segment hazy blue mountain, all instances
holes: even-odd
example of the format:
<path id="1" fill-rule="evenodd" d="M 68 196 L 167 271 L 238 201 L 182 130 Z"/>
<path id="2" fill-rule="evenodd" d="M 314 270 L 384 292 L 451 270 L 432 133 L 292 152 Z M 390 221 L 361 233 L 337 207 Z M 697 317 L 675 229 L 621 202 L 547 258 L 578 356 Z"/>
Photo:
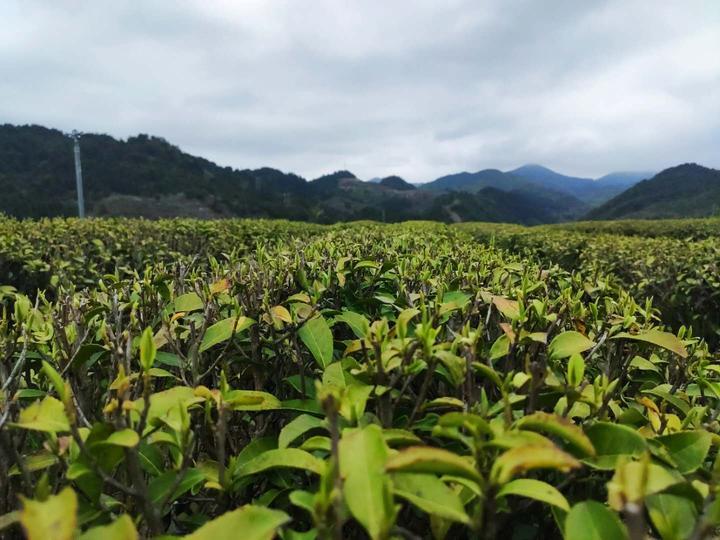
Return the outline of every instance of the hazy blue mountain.
<path id="1" fill-rule="evenodd" d="M 541 165 L 529 164 L 507 172 L 509 173 L 554 190 L 563 192 L 573 196 L 591 206 L 597 206 L 609 200 L 642 179 L 646 177 L 648 173 L 644 172 L 635 173 L 631 172 L 612 173 L 596 180 L 589 178 L 564 175 Z"/>
<path id="2" fill-rule="evenodd" d="M 621 172 L 616 172 L 605 175 L 596 179 L 595 182 L 597 182 L 607 186 L 616 186 L 626 189 L 643 180 L 651 178 L 657 173 L 654 171 L 623 171 Z"/>
<path id="3" fill-rule="evenodd" d="M 464 172 L 442 177 L 432 182 L 421 185 L 420 189 L 437 192 L 462 191 L 474 193 L 487 188 L 497 189 L 518 196 L 522 194 L 531 198 L 535 197 L 543 201 L 553 201 L 552 208 L 547 210 L 553 215 L 552 221 L 572 219 L 584 214 L 589 210 L 590 206 L 576 197 L 568 193 L 516 175 L 495 169 L 486 169 L 473 173 Z M 493 193 L 492 197 L 497 198 Z"/>

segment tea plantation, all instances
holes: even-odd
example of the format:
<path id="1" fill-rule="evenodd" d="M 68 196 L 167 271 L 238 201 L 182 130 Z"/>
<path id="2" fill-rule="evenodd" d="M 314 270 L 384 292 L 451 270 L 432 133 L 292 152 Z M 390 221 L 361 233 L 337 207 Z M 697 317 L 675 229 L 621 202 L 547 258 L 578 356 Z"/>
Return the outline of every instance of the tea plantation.
<path id="1" fill-rule="evenodd" d="M 536 228 L 479 223 L 449 226 L 425 221 L 388 225 L 367 222 L 330 226 L 274 221 L 15 220 L 2 217 L 0 227 L 0 537 L 66 540 L 158 538 L 221 539 L 495 539 L 565 538 L 570 540 L 715 539 L 720 531 L 720 356 L 720 220 L 584 223 Z"/>

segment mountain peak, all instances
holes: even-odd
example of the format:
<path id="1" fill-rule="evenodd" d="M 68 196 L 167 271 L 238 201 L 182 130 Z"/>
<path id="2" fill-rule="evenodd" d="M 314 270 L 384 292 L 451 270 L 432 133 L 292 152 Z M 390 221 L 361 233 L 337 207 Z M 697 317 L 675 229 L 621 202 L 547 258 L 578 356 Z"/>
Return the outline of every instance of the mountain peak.
<path id="1" fill-rule="evenodd" d="M 718 172 L 713 169 L 703 166 L 693 162 L 690 162 L 677 165 L 666 169 L 660 172 L 657 176 L 664 176 L 680 174 L 701 174 L 709 172 Z"/>
<path id="2" fill-rule="evenodd" d="M 340 180 L 349 179 L 358 179 L 352 172 L 345 170 L 340 170 L 329 174 L 323 175 L 313 180 L 313 182 L 324 181 Z"/>
<path id="3" fill-rule="evenodd" d="M 543 172 L 547 172 L 557 174 L 556 171 L 542 165 L 535 163 L 529 163 L 521 166 L 510 172 L 519 171 L 528 171 L 526 172 L 534 171 L 538 172 L 542 171 Z"/>
<path id="4" fill-rule="evenodd" d="M 409 183 L 402 178 L 396 175 L 392 175 L 384 178 L 379 181 L 379 184 L 385 187 L 396 190 L 405 191 L 417 189 L 413 185 Z"/>

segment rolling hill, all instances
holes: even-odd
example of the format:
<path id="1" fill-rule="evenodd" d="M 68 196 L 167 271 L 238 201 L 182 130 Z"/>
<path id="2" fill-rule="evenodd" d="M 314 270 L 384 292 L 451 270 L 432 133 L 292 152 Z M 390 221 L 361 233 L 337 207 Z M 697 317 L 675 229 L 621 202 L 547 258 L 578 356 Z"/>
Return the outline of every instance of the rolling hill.
<path id="1" fill-rule="evenodd" d="M 708 215 L 716 211 L 720 198 L 716 171 L 695 165 L 686 165 L 669 170 L 624 191 L 649 173 L 614 173 L 596 180 L 566 176 L 534 164 L 506 172 L 494 169 L 448 175 L 418 187 L 395 175 L 364 182 L 348 171 L 339 171 L 311 180 L 272 168 L 234 169 L 185 152 L 164 139 L 143 134 L 121 140 L 102 134 L 84 134 L 81 141 L 86 207 L 89 216 L 129 216 L 153 218 L 177 216 L 208 218 L 239 217 L 281 218 L 328 223 L 366 219 L 390 222 L 415 219 L 504 221 L 529 224 L 567 221 L 587 216 L 593 219 L 624 217 L 663 217 Z M 71 137 L 59 130 L 33 125 L 20 126 L 0 124 L 0 213 L 21 217 L 69 216 L 76 215 L 76 197 Z M 611 202 L 593 209 L 614 196 Z"/>
<path id="2" fill-rule="evenodd" d="M 89 216 L 141 216 L 151 218 L 177 216 L 212 218 L 240 216 L 294 219 L 327 223 L 360 219 L 397 220 L 421 217 L 432 197 L 427 194 L 419 194 L 400 179 L 392 179 L 376 184 L 362 182 L 344 170 L 310 181 L 297 175 L 269 168 L 239 170 L 220 166 L 206 159 L 188 154 L 161 138 L 144 135 L 118 140 L 106 135 L 84 134 L 81 141 L 86 207 Z M 19 217 L 70 216 L 77 214 L 72 139 L 61 131 L 38 126 L 1 125 L 0 130 L 0 212 Z"/>
<path id="3" fill-rule="evenodd" d="M 444 192 L 436 197 L 430 210 L 427 215 L 428 219 L 450 222 L 477 221 L 518 223 L 526 225 L 532 225 L 572 220 L 576 213 L 555 197 L 546 197 L 517 190 L 508 191 L 492 187 L 486 187 L 474 192 L 454 191 Z"/>
<path id="4" fill-rule="evenodd" d="M 720 214 L 720 171 L 695 164 L 683 164 L 663 171 L 648 180 L 643 180 L 588 214 L 586 218 L 596 220 L 609 219 L 642 218 L 646 219 L 692 217 L 706 217 Z"/>
<path id="5" fill-rule="evenodd" d="M 489 187 L 505 191 L 528 188 L 530 183 L 517 176 L 505 173 L 496 169 L 486 169 L 474 173 L 464 172 L 444 176 L 422 185 L 421 189 L 437 192 L 446 191 L 461 191 L 474 192 Z"/>

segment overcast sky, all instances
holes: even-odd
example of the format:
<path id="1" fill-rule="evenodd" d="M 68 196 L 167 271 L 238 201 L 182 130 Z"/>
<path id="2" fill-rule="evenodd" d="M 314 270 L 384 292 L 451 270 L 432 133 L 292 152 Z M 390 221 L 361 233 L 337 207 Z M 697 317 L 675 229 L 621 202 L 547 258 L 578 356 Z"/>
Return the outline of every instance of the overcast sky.
<path id="1" fill-rule="evenodd" d="M 598 176 L 613 170 L 656 170 L 688 160 L 720 168 L 720 0 L 611 1 L 545 0 L 357 0 L 217 1 L 1 0 L 0 5 L 0 123 L 36 123 L 68 131 L 74 128 L 124 138 L 141 132 L 162 136 L 187 151 L 239 169 L 269 165 L 310 178 L 345 167 L 362 178 L 398 174 L 412 181 L 426 181 L 448 173 L 492 167 L 506 170 L 527 163 L 540 163 L 568 174 Z"/>

